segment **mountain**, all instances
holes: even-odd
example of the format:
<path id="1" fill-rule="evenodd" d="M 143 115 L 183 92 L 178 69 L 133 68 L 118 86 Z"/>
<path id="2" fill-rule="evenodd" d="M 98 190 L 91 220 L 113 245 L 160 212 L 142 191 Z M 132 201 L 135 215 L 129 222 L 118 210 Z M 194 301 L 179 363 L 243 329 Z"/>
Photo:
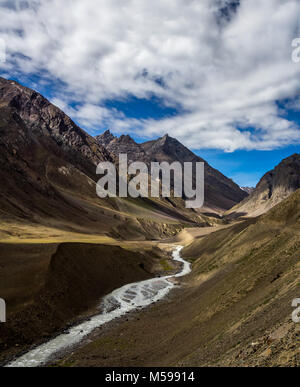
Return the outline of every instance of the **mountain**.
<path id="1" fill-rule="evenodd" d="M 255 188 L 253 187 L 239 187 L 249 195 L 253 192 Z"/>
<path id="2" fill-rule="evenodd" d="M 136 200 L 129 198 L 101 199 L 96 196 L 96 165 L 101 161 L 115 162 L 119 153 L 128 153 L 129 161 L 141 160 L 148 164 L 152 161 L 203 161 L 176 140 L 167 135 L 160 139 L 142 144 L 138 144 L 129 136 L 124 135 L 118 138 L 107 132 L 95 139 L 79 127 L 63 112 L 40 94 L 13 81 L 0 78 L 0 177 L 2 183 L 0 189 L 0 240 L 13 239 L 30 235 L 34 238 L 60 235 L 62 239 L 69 233 L 110 236 L 121 238 L 155 238 L 171 235 L 186 224 L 209 224 L 207 217 L 193 210 L 186 210 L 184 200 L 178 198 L 168 199 L 140 198 Z M 205 163 L 206 180 L 205 185 L 206 203 L 202 212 L 225 211 L 243 199 L 246 195 L 238 186 Z"/>
<path id="3" fill-rule="evenodd" d="M 96 225 L 100 215 L 104 218 L 100 207 L 103 202 L 98 201 L 94 206 L 90 202 L 95 196 L 95 167 L 101 161 L 112 161 L 109 152 L 75 124 L 70 118 L 38 93 L 15 82 L 0 78 L 0 175 L 1 179 L 0 200 L 0 207 L 1 219 L 9 222 L 13 220 L 22 224 L 27 222 L 33 225 L 37 223 L 59 228 L 80 230 L 91 228 L 92 230 L 101 229 Z M 73 228 L 72 221 L 78 225 Z"/>
<path id="4" fill-rule="evenodd" d="M 295 154 L 285 159 L 271 171 L 267 172 L 262 178 L 252 193 L 248 197 L 231 209 L 226 213 L 233 216 L 239 215 L 256 216 L 263 214 L 286 198 L 295 191 L 300 188 L 300 154 Z"/>
<path id="5" fill-rule="evenodd" d="M 0 195 L 0 239 L 12 239 L 30 235 L 34 237 L 41 236 L 48 238 L 50 234 L 63 237 L 67 233 L 103 235 L 126 238 L 152 238 L 171 235 L 185 223 L 202 223 L 204 219 L 183 208 L 177 208 L 170 203 L 157 200 L 101 199 L 96 196 L 96 165 L 101 161 L 113 161 L 113 157 L 108 149 L 79 127 L 65 114 L 40 94 L 13 81 L 0 78 L 0 176 L 1 180 Z"/>
<path id="6" fill-rule="evenodd" d="M 116 162 L 119 154 L 127 154 L 128 158 L 128 162 L 138 161 L 142 161 L 147 163 L 151 162 L 149 155 L 147 155 L 145 151 L 140 144 L 138 144 L 128 135 L 122 135 L 118 138 L 111 134 L 109 130 L 100 135 L 95 137 L 96 141 L 106 147 L 107 150 L 111 153 L 114 158 Z"/>
<path id="7" fill-rule="evenodd" d="M 22 346 L 29 346 L 61 329 L 93 305 L 98 308 L 100 298 L 112 290 L 126 284 L 164 273 L 174 267 L 168 265 L 169 254 L 161 252 L 159 248 L 152 250 L 156 243 L 150 244 L 149 240 L 165 239 L 175 235 L 185 226 L 208 225 L 209 219 L 183 207 L 177 207 L 167 201 L 147 199 L 116 198 L 101 199 L 96 196 L 96 165 L 101 161 L 114 162 L 113 155 L 77 125 L 63 112 L 52 104 L 40 94 L 13 81 L 0 78 L 0 297 L 6 300 L 8 322 L 0 325 L 0 364 L 3 351 L 13 349 L 19 351 Z"/>
<path id="8" fill-rule="evenodd" d="M 129 162 L 136 161 L 143 161 L 149 166 L 151 162 L 160 162 L 165 161 L 170 163 L 177 161 L 182 164 L 185 162 L 205 162 L 205 205 L 202 211 L 212 212 L 221 212 L 232 207 L 237 203 L 244 199 L 247 195 L 239 186 L 212 167 L 204 160 L 200 157 L 196 155 L 178 141 L 168 135 L 158 139 L 140 144 L 138 144 L 129 136 L 114 137 L 109 131 L 107 131 L 96 138 L 99 144 L 106 146 L 107 150 L 117 158 L 119 154 L 124 153 L 128 154 L 128 158 Z"/>

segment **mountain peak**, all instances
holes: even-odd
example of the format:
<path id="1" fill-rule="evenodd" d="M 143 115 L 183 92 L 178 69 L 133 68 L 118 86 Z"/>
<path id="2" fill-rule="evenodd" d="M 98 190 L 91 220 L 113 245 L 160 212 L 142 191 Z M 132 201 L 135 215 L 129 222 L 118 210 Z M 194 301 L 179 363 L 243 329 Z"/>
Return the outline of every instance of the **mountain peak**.
<path id="1" fill-rule="evenodd" d="M 112 141 L 116 138 L 110 131 L 111 130 L 106 130 L 105 132 L 100 135 L 99 135 L 95 137 L 97 142 L 101 145 L 104 146 L 106 146 Z"/>
<path id="2" fill-rule="evenodd" d="M 95 138 L 98 143 L 106 147 L 113 146 L 113 144 L 126 145 L 137 145 L 136 143 L 130 135 L 124 135 L 124 134 L 119 137 L 113 135 L 110 131 L 111 130 L 106 130 L 105 132 L 100 135 L 96 136 Z"/>
<path id="3" fill-rule="evenodd" d="M 177 141 L 177 140 L 172 138 L 172 137 L 169 136 L 169 134 L 165 134 L 164 136 L 157 140 L 159 141 L 157 142 L 161 142 L 163 144 L 167 144 L 169 142 L 173 140 L 173 141 Z"/>
<path id="4" fill-rule="evenodd" d="M 162 137 L 156 140 L 148 142 L 142 145 L 148 154 L 157 154 L 162 152 L 170 157 L 175 161 L 176 160 L 181 162 L 188 161 L 196 161 L 197 156 L 176 139 L 167 134 Z"/>
<path id="5" fill-rule="evenodd" d="M 118 138 L 118 142 L 130 144 L 136 144 L 136 143 L 132 138 L 130 135 L 121 135 L 119 139 Z"/>

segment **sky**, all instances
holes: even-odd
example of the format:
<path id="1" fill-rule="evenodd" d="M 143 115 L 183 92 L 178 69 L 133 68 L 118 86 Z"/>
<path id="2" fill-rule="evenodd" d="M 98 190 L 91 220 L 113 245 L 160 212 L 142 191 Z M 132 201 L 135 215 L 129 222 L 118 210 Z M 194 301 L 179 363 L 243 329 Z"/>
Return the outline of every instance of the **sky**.
<path id="1" fill-rule="evenodd" d="M 108 128 L 116 135 L 125 133 L 140 141 L 157 138 L 167 133 L 176 138 L 215 167 L 242 186 L 254 186 L 265 172 L 293 153 L 300 153 L 300 38 L 300 6 L 299 0 L 59 0 L 0 0 L 0 52 L 5 46 L 6 60 L 0 55 L 0 75 L 17 81 L 38 91 L 63 110 L 86 131 L 93 135 L 99 134 Z"/>

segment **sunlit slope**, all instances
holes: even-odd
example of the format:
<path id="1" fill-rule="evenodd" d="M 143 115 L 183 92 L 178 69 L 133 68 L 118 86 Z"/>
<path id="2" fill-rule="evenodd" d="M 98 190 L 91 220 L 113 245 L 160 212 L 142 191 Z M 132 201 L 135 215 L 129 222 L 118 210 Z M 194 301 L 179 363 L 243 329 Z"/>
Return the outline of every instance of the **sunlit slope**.
<path id="1" fill-rule="evenodd" d="M 224 365 L 228 366 L 255 365 L 299 365 L 299 326 L 291 321 L 293 299 L 299 297 L 299 285 L 300 265 L 299 261 L 300 239 L 300 190 L 272 209 L 269 213 L 259 218 L 241 222 L 208 235 L 193 233 L 195 240 L 183 250 L 184 257 L 193 261 L 193 272 L 183 279 L 182 286 L 165 302 L 156 304 L 134 316 L 128 318 L 104 331 L 99 331 L 92 341 L 65 358 L 59 365 L 74 366 L 201 366 Z M 183 236 L 182 240 L 188 243 L 192 239 Z"/>
<path id="2" fill-rule="evenodd" d="M 184 364 L 255 365 L 292 365 L 299 364 L 299 357 L 297 331 L 297 326 L 291 320 L 291 302 L 300 295 L 299 279 L 300 271 L 299 253 L 300 247 L 300 189 L 270 211 L 266 215 L 221 231 L 194 242 L 184 250 L 185 256 L 194 259 L 194 272 L 192 280 L 196 294 L 199 287 L 199 310 L 194 318 L 201 328 L 202 343 L 206 343 L 206 349 L 202 346 L 185 359 Z"/>

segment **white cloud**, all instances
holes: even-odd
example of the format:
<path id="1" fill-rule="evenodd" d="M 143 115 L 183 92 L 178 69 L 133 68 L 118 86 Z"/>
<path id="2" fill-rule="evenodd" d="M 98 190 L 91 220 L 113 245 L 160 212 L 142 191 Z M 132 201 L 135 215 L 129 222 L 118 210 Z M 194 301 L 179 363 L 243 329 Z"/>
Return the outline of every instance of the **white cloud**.
<path id="1" fill-rule="evenodd" d="M 63 81 L 66 86 L 57 89 L 57 103 L 85 128 L 110 127 L 114 131 L 134 131 L 143 137 L 163 134 L 167 132 L 194 149 L 207 148 L 217 148 L 232 151 L 236 149 L 271 149 L 291 143 L 300 142 L 300 133 L 297 124 L 281 117 L 276 101 L 283 99 L 293 99 L 299 95 L 300 85 L 300 65 L 291 61 L 291 41 L 300 35 L 300 0 L 241 0 L 236 12 L 226 6 L 233 1 L 223 0 L 144 0 L 32 0 L 9 2 L 10 7 L 0 8 L 0 37 L 6 41 L 8 60 L 2 67 L 5 72 L 12 75 L 17 71 L 30 74 L 45 71 L 53 78 Z M 144 99 L 154 94 L 163 99 L 167 105 L 181 106 L 183 113 L 175 117 L 159 120 L 130 120 L 114 110 L 100 107 L 105 99 L 124 98 L 131 95 Z M 71 100 L 79 102 L 76 108 L 68 106 Z M 156 80 L 163 80 L 163 85 Z"/>

